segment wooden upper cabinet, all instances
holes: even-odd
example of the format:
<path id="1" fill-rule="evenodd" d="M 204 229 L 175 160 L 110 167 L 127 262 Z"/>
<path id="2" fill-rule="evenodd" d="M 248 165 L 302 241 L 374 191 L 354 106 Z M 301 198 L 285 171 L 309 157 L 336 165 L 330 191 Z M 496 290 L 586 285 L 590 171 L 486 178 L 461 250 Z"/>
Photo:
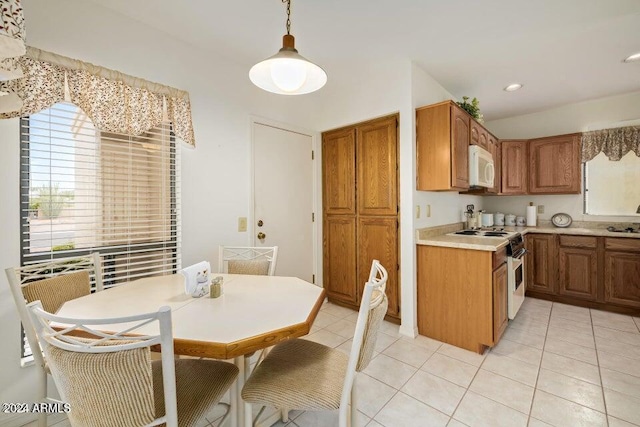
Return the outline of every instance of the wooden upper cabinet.
<path id="1" fill-rule="evenodd" d="M 468 148 L 470 140 L 470 129 L 471 117 L 451 101 L 448 101 L 416 109 L 417 175 L 417 189 L 429 191 L 465 190 L 469 188 L 468 157 Z"/>
<path id="2" fill-rule="evenodd" d="M 398 318 L 400 308 L 399 299 L 398 268 L 398 223 L 396 218 L 376 217 L 369 217 L 361 216 L 358 220 L 357 228 L 358 240 L 358 253 L 357 294 L 362 295 L 364 291 L 364 285 L 368 280 L 372 261 L 377 258 L 388 272 L 388 279 L 386 287 L 386 292 L 388 299 L 388 305 L 387 314 Z"/>
<path id="3" fill-rule="evenodd" d="M 470 134 L 470 126 L 472 121 L 469 115 L 458 107 L 452 104 L 451 107 L 451 120 L 452 124 L 451 129 L 451 179 L 452 187 L 465 189 L 469 188 L 469 171 L 468 150 Z"/>
<path id="4" fill-rule="evenodd" d="M 356 214 L 356 193 L 355 152 L 356 148 L 355 141 L 356 133 L 355 129 L 331 131 L 323 134 L 322 149 L 323 175 L 323 208 L 326 214 Z"/>
<path id="5" fill-rule="evenodd" d="M 567 194 L 580 193 L 581 187 L 580 146 L 579 134 L 570 134 L 530 140 L 529 144 L 530 162 L 531 168 L 529 180 L 529 194 Z"/>
<path id="6" fill-rule="evenodd" d="M 501 194 L 527 194 L 528 180 L 528 159 L 527 150 L 528 140 L 504 140 L 500 141 L 501 149 Z"/>
<path id="7" fill-rule="evenodd" d="M 398 211 L 397 176 L 397 121 L 396 117 L 380 119 L 358 127 L 357 128 L 357 158 L 358 194 L 357 199 L 359 215 L 389 215 L 396 216 Z"/>
<path id="8" fill-rule="evenodd" d="M 470 140 L 470 145 L 478 145 L 489 152 L 489 135 L 487 131 L 484 127 L 474 120 L 470 120 L 470 127 L 471 131 Z"/>
<path id="9" fill-rule="evenodd" d="M 497 194 L 501 194 L 501 169 L 502 171 L 501 162 L 501 151 L 499 141 L 494 137 L 490 134 L 488 134 L 489 146 L 489 150 L 492 154 L 494 162 L 494 168 L 495 172 L 494 179 L 494 187 L 487 190 L 487 193 Z"/>

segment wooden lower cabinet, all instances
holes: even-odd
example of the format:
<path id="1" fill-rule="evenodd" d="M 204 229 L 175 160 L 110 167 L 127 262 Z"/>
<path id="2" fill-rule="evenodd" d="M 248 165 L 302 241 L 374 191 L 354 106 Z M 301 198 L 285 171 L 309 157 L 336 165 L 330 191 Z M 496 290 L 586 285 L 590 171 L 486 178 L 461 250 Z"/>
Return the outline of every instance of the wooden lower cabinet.
<path id="1" fill-rule="evenodd" d="M 640 308 L 640 253 L 636 252 L 621 252 L 607 251 L 605 254 L 605 298 L 606 302 L 632 307 Z"/>
<path id="2" fill-rule="evenodd" d="M 565 295 L 590 301 L 596 301 L 598 298 L 598 238 L 590 236 L 570 236 L 560 235 L 558 238 L 558 294 Z"/>
<path id="3" fill-rule="evenodd" d="M 558 292 L 560 294 L 592 301 L 596 301 L 597 297 L 598 266 L 596 249 L 568 248 L 561 246 L 558 251 L 559 255 L 559 269 Z"/>
<path id="4" fill-rule="evenodd" d="M 615 238 L 586 236 L 543 234 L 526 234 L 525 239 L 527 250 L 527 295 L 559 302 L 610 311 L 630 314 L 636 316 L 640 315 L 640 238 Z"/>
<path id="5" fill-rule="evenodd" d="M 506 326 L 507 309 L 506 279 L 506 266 L 503 262 L 494 271 L 493 252 L 464 249 L 417 245 L 417 305 L 418 331 L 422 335 L 472 351 L 482 353 L 487 346 L 495 346 Z"/>
<path id="6" fill-rule="evenodd" d="M 323 262 L 323 280 L 328 298 L 356 305 L 359 301 L 359 294 L 355 284 L 357 279 L 356 274 L 356 220 L 355 216 L 342 216 L 326 215 L 324 223 Z"/>
<path id="7" fill-rule="evenodd" d="M 525 259 L 526 265 L 526 289 L 549 294 L 555 294 L 556 262 L 556 250 L 555 235 L 537 234 L 530 234 L 525 237 L 525 246 L 528 252 Z"/>
<path id="8" fill-rule="evenodd" d="M 493 328 L 494 342 L 497 343 L 506 329 L 508 323 L 507 274 L 507 264 L 503 264 L 493 272 Z"/>
<path id="9" fill-rule="evenodd" d="M 361 296 L 364 290 L 364 285 L 367 281 L 370 273 L 370 267 L 374 259 L 378 259 L 387 270 L 388 276 L 386 291 L 388 299 L 388 307 L 387 314 L 393 316 L 399 316 L 398 273 L 397 230 L 398 224 L 396 218 L 380 217 L 359 217 L 357 226 L 358 238 L 358 252 L 357 293 Z"/>

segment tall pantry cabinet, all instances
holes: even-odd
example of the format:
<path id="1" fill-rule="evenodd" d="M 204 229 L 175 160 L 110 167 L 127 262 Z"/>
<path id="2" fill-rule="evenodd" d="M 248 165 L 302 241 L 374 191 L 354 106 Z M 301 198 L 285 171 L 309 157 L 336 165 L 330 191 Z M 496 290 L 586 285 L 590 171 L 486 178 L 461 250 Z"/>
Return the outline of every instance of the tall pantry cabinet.
<path id="1" fill-rule="evenodd" d="M 368 277 L 373 259 L 378 259 L 387 270 L 389 275 L 386 290 L 389 302 L 387 315 L 400 320 L 399 303 L 399 257 L 398 161 L 397 114 L 323 133 L 322 138 L 323 214 L 323 281 L 329 300 L 344 305 L 357 309 Z"/>

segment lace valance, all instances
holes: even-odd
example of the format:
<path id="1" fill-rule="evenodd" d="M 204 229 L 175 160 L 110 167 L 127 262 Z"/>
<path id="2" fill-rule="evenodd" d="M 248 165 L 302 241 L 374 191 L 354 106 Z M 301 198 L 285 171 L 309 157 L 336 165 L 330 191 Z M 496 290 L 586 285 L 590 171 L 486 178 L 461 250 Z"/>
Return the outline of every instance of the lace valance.
<path id="1" fill-rule="evenodd" d="M 195 146 L 189 96 L 187 92 L 127 75 L 122 73 L 34 48 L 28 46 L 26 55 L 17 59 L 25 77 L 1 83 L 4 90 L 13 93 L 23 101 L 22 108 L 13 111 L 3 108 L 0 119 L 18 117 L 35 113 L 64 100 L 70 101 L 80 107 L 98 129 L 102 131 L 138 135 L 158 126 L 164 121 L 171 121 L 175 136 L 190 145 Z"/>
<path id="2" fill-rule="evenodd" d="M 636 126 L 630 126 L 626 127 L 615 128 L 592 131 L 583 133 L 581 138 L 582 146 L 582 162 L 586 162 L 592 159 L 602 152 L 612 161 L 618 161 L 629 152 L 633 151 L 636 156 L 640 157 L 640 127 Z"/>

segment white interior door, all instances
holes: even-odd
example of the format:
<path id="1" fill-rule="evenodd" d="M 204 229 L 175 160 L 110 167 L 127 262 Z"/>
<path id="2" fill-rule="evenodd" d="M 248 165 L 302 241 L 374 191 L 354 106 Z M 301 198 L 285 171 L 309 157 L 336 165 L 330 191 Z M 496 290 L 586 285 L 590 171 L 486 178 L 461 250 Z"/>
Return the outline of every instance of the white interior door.
<path id="1" fill-rule="evenodd" d="M 276 275 L 285 276 L 295 276 L 311 282 L 314 271 L 314 253 L 313 224 L 312 219 L 314 190 L 312 148 L 312 136 L 255 122 L 253 122 L 253 164 L 254 176 L 253 195 L 254 199 L 253 226 L 253 246 L 278 246 L 278 254 Z M 263 233 L 265 238 L 258 238 L 258 233 Z"/>

